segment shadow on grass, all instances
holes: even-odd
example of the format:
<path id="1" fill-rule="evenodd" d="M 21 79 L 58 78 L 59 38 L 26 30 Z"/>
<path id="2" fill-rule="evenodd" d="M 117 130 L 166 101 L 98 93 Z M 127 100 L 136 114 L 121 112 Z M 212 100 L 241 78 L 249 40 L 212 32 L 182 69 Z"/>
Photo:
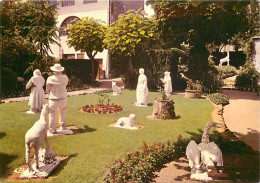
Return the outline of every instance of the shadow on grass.
<path id="1" fill-rule="evenodd" d="M 0 132 L 0 139 L 6 136 L 6 133 L 4 132 Z"/>
<path id="2" fill-rule="evenodd" d="M 87 125 L 84 125 L 83 128 L 71 129 L 73 132 L 73 134 L 82 133 L 93 132 L 97 130 L 98 129 L 88 127 Z"/>
<path id="3" fill-rule="evenodd" d="M 9 164 L 16 158 L 18 157 L 15 155 L 11 155 L 5 154 L 0 152 L 0 177 L 4 177 L 8 175 L 6 175 L 9 171 L 10 173 L 10 168 L 8 168 L 8 164 Z"/>
<path id="4" fill-rule="evenodd" d="M 78 153 L 76 154 L 69 155 L 69 157 L 64 159 L 64 160 L 61 161 L 57 168 L 53 170 L 53 172 L 49 175 L 52 176 L 57 176 L 65 167 L 70 159 L 74 158 L 78 156 Z"/>

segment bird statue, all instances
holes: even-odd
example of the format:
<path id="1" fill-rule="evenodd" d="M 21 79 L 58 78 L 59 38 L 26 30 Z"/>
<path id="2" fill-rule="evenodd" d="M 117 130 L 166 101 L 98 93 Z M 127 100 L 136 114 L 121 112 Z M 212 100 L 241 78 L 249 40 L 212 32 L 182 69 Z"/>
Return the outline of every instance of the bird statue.
<path id="1" fill-rule="evenodd" d="M 187 158 L 189 161 L 189 165 L 191 168 L 191 179 L 206 181 L 207 180 L 211 180 L 211 179 L 207 174 L 208 170 L 208 166 L 212 166 L 216 165 L 219 166 L 223 166 L 223 162 L 222 153 L 218 146 L 213 142 L 210 142 L 209 137 L 209 132 L 212 126 L 213 127 L 221 128 L 222 124 L 212 121 L 211 121 L 206 124 L 202 137 L 202 141 L 198 146 L 194 140 L 191 140 L 186 149 L 186 154 Z"/>

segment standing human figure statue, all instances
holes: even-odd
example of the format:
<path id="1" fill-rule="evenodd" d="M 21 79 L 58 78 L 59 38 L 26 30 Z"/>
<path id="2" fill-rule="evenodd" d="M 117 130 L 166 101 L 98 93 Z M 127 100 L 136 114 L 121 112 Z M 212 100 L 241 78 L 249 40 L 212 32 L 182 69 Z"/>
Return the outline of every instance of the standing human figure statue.
<path id="1" fill-rule="evenodd" d="M 137 100 L 136 105 L 140 106 L 145 105 L 149 104 L 148 103 L 148 91 L 147 82 L 147 78 L 144 73 L 144 69 L 142 68 L 140 69 L 139 70 L 139 74 L 140 74 L 138 78 L 138 82 L 136 90 L 136 98 Z"/>
<path id="2" fill-rule="evenodd" d="M 53 66 L 49 68 L 53 71 L 53 75 L 47 78 L 46 89 L 49 94 L 49 109 L 50 107 L 49 116 L 49 132 L 52 133 L 56 133 L 56 124 L 57 122 L 56 111 L 58 108 L 59 114 L 59 121 L 61 128 L 59 129 L 64 130 L 65 130 L 65 122 L 67 103 L 67 91 L 66 87 L 68 83 L 68 77 L 64 74 L 62 74 L 62 71 L 64 71 L 64 66 L 63 68 L 60 64 L 56 64 Z"/>
<path id="3" fill-rule="evenodd" d="M 166 71 L 164 74 L 164 79 L 161 79 L 161 80 L 164 84 L 164 90 L 167 96 L 170 96 L 172 93 L 172 84 L 171 79 L 170 72 Z"/>
<path id="4" fill-rule="evenodd" d="M 36 69 L 33 73 L 33 77 L 31 77 L 26 86 L 26 90 L 27 89 L 31 87 L 31 91 L 28 105 L 31 106 L 30 112 L 34 113 L 35 112 L 41 112 L 43 105 L 44 103 L 45 105 L 45 94 L 43 88 L 45 81 L 45 79 L 43 78 L 39 69 Z"/>

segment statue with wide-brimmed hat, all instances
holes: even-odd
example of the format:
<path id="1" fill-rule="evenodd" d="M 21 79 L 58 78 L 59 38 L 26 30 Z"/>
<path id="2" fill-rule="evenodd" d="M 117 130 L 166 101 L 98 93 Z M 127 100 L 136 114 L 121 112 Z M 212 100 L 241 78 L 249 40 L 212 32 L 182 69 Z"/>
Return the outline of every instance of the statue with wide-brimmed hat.
<path id="1" fill-rule="evenodd" d="M 50 68 L 53 72 L 52 76 L 48 77 L 46 85 L 46 89 L 49 94 L 49 106 L 50 110 L 49 117 L 49 132 L 53 134 L 57 133 L 57 126 L 56 128 L 57 121 L 56 112 L 58 109 L 59 113 L 59 120 L 60 126 L 61 126 L 59 130 L 65 130 L 66 115 L 67 101 L 67 91 L 66 87 L 68 83 L 68 77 L 64 74 L 62 74 L 62 71 L 64 71 L 64 67 L 63 67 L 59 64 L 57 63 L 50 67 Z"/>

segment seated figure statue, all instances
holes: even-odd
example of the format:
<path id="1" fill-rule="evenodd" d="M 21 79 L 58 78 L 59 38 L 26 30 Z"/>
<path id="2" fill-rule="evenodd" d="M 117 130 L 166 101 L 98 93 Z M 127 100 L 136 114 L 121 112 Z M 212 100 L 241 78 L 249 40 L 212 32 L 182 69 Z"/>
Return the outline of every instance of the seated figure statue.
<path id="1" fill-rule="evenodd" d="M 112 81 L 112 85 L 113 95 L 116 95 L 121 94 L 121 88 L 118 86 L 117 86 L 115 81 Z"/>

